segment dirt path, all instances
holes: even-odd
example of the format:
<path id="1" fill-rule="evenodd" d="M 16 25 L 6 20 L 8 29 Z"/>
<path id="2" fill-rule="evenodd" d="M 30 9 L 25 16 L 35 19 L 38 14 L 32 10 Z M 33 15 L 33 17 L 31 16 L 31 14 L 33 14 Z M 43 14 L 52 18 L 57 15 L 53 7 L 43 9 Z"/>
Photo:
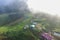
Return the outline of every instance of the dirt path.
<path id="1" fill-rule="evenodd" d="M 24 19 L 22 18 L 21 18 L 17 20 L 6 25 L 10 26 L 15 24 L 18 23 Z"/>

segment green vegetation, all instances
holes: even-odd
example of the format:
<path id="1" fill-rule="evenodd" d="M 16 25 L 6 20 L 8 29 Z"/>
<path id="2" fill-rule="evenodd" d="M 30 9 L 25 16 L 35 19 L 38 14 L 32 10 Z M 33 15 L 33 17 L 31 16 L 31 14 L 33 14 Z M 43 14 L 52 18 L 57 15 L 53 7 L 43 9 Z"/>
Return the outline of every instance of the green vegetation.
<path id="1" fill-rule="evenodd" d="M 38 32 L 39 33 L 41 31 L 42 31 L 42 30 L 43 29 L 47 31 L 47 32 L 49 31 L 56 32 L 54 31 L 59 32 L 60 32 L 59 29 L 58 31 L 60 24 L 59 26 L 60 21 L 58 24 L 57 22 L 58 20 L 56 16 L 52 16 L 47 14 L 41 15 L 43 14 L 34 14 L 34 16 L 30 16 L 32 15 L 30 13 L 29 15 L 27 14 L 26 13 L 24 19 L 22 21 L 18 21 L 21 22 L 17 24 L 17 22 L 14 26 L 13 24 L 8 26 L 9 25 L 6 25 L 0 26 L 0 35 L 2 38 L 0 39 L 13 40 L 39 40 Z M 31 21 L 32 19 L 33 21 L 38 23 L 40 26 L 39 28 L 41 28 L 41 29 L 41 30 L 38 29 L 36 28 L 35 27 L 34 31 L 32 31 L 28 28 L 29 29 L 23 29 L 25 25 L 30 25 Z M 8 15 L 7 14 L 6 18 L 4 13 L 4 18 L 2 15 L 1 17 L 6 19 Z M 2 21 L 4 20 L 2 19 L 1 19 Z M 27 15 L 28 15 L 27 17 L 26 14 Z M 37 16 L 38 15 L 40 16 Z M 46 15 L 47 15 L 47 16 L 46 17 Z M 50 19 L 50 17 L 51 17 L 51 18 Z M 4 36 L 4 37 L 3 38 L 3 36 Z M 5 37 L 6 37 L 6 38 L 5 39 Z"/>
<path id="2" fill-rule="evenodd" d="M 37 38 L 33 35 L 32 31 L 31 33 L 29 29 L 24 30 L 23 28 L 25 25 L 30 23 L 31 18 L 29 18 L 16 25 L 12 26 L 4 26 L 0 27 L 0 32 L 1 38 L 3 36 L 8 38 L 2 38 L 2 39 L 11 40 L 36 40 Z M 0 39 L 0 40 L 1 40 L 1 39 Z"/>
<path id="3" fill-rule="evenodd" d="M 0 4 L 3 3 L 2 5 L 0 5 L 0 40 L 41 40 L 39 39 L 40 36 L 39 33 L 41 33 L 42 30 L 45 30 L 46 32 L 49 32 L 50 31 L 50 32 L 59 32 L 60 33 L 59 29 L 60 30 L 60 18 L 56 14 L 55 16 L 52 16 L 52 15 L 46 13 L 43 13 L 43 12 L 37 12 L 37 13 L 34 13 L 30 11 L 26 3 L 27 2 L 27 0 L 13 0 L 13 1 L 11 0 L 11 3 L 10 2 L 8 2 L 9 0 L 5 0 L 8 3 L 8 5 L 6 4 L 1 0 L 1 3 Z M 32 29 L 30 29 L 30 25 L 33 24 L 33 22 L 37 22 L 37 24 L 35 26 L 36 26 L 35 28 Z M 29 26 L 29 28 L 26 29 L 24 29 L 25 25 L 28 25 Z M 33 21 L 31 22 L 31 21 Z M 38 24 L 40 24 L 38 25 Z M 3 6 L 2 6 L 3 5 Z"/>
<path id="4" fill-rule="evenodd" d="M 38 14 L 34 14 L 34 16 L 31 16 L 31 14 L 28 15 L 27 17 L 25 13 L 25 17 L 24 17 L 25 19 L 22 20 L 22 21 L 19 21 L 20 23 L 17 24 L 17 23 L 15 25 L 9 25 L 8 27 L 7 25 L 0 26 L 0 36 L 3 37 L 0 39 L 1 40 L 1 39 L 6 39 L 6 40 L 39 40 L 39 37 L 38 34 L 39 32 L 43 30 L 40 30 L 36 28 L 34 29 L 34 31 L 31 31 L 29 28 L 28 29 L 24 29 L 24 27 L 25 25 L 30 25 L 32 19 L 34 22 L 37 22 L 40 26 L 39 28 L 46 30 L 48 32 L 48 31 L 51 31 L 54 32 L 54 31 L 60 32 L 58 29 L 59 28 L 59 23 L 56 22 L 59 20 L 57 18 L 56 16 L 52 16 L 47 14 L 44 14 L 44 16 L 40 14 L 39 14 L 39 16 L 37 16 Z M 3 18 L 5 18 L 5 16 L 4 17 L 2 16 Z M 50 17 L 52 17 L 50 18 Z M 4 14 L 5 15 L 5 14 Z M 47 16 L 46 16 L 47 15 Z M 2 20 L 3 20 L 3 19 Z"/>

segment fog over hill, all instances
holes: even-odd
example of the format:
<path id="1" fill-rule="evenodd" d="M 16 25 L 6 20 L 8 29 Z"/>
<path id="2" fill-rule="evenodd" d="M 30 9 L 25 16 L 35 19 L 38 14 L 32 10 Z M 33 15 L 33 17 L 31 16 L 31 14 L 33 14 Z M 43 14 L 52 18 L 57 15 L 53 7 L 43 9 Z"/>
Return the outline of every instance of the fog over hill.
<path id="1" fill-rule="evenodd" d="M 27 11 L 28 10 L 27 5 L 25 0 L 0 0 L 0 14 L 3 13 L 7 13 L 14 12 L 23 11 Z"/>

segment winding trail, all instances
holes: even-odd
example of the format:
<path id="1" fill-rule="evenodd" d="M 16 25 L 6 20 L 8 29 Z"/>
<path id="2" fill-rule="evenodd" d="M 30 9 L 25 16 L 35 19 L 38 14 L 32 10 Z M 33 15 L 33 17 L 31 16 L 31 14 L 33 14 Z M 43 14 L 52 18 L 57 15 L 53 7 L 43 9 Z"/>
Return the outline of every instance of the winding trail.
<path id="1" fill-rule="evenodd" d="M 5 25 L 10 26 L 15 24 L 20 23 L 21 20 L 22 22 L 23 18 L 19 18 L 21 19 L 18 19 L 15 21 Z"/>

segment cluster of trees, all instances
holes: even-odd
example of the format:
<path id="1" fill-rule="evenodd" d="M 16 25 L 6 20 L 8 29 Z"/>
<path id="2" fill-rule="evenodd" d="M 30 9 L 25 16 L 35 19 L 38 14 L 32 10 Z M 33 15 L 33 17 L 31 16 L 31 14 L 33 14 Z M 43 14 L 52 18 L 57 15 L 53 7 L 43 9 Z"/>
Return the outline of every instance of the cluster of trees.
<path id="1" fill-rule="evenodd" d="M 4 38 L 1 38 L 4 40 L 34 40 L 35 39 L 33 35 L 32 37 L 33 33 L 32 35 L 31 32 L 28 30 L 25 31 L 23 30 L 19 31 L 7 31 L 6 33 L 0 34 L 2 36 L 4 36 Z M 0 40 L 1 40 L 1 39 L 0 39 Z"/>

